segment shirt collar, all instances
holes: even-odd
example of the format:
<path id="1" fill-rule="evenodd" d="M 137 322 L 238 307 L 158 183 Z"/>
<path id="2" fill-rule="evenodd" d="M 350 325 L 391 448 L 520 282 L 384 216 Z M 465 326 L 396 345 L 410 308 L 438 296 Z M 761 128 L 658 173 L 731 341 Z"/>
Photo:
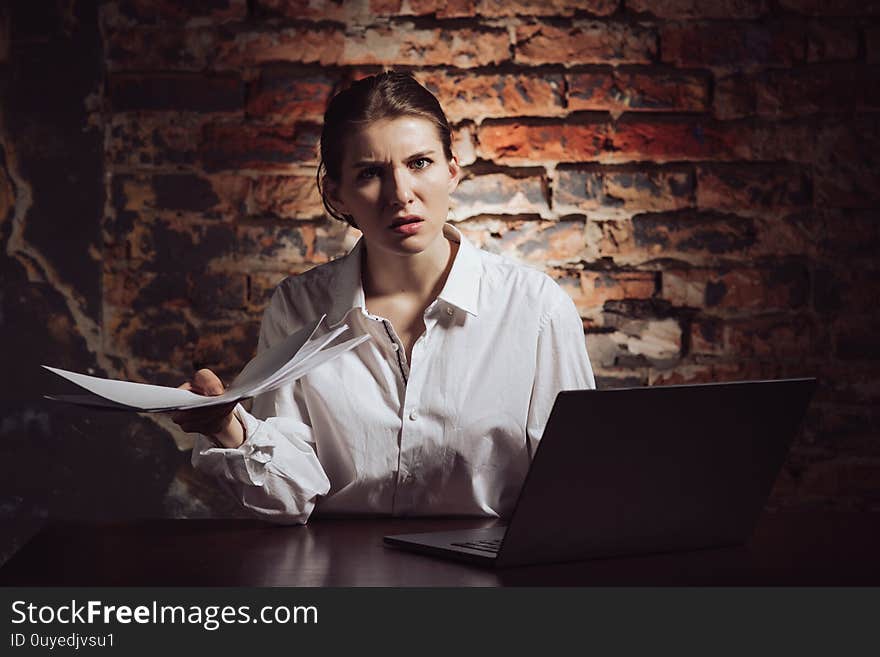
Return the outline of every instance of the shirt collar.
<path id="1" fill-rule="evenodd" d="M 457 228 L 448 223 L 443 226 L 443 236 L 459 243 L 459 248 L 445 284 L 437 298 L 474 316 L 477 316 L 480 279 L 482 269 L 478 251 Z M 366 307 L 361 275 L 364 241 L 362 236 L 347 255 L 343 256 L 333 284 L 333 305 L 328 317 L 331 326 L 342 322 L 350 311 L 358 308 L 365 311 Z"/>

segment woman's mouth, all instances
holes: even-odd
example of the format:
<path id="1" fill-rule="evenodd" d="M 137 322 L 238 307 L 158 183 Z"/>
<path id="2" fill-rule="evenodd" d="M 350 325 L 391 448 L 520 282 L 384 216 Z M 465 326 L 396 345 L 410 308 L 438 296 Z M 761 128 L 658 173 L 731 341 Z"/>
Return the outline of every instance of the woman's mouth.
<path id="1" fill-rule="evenodd" d="M 391 230 L 403 235 L 411 235 L 417 233 L 421 228 L 424 222 L 424 220 L 419 217 L 407 217 L 397 220 L 395 220 L 390 227 Z"/>

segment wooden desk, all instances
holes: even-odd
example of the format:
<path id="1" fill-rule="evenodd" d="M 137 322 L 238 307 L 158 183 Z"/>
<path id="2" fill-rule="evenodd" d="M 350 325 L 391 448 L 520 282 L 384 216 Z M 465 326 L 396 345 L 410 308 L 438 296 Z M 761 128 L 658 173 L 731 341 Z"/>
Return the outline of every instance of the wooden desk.
<path id="1" fill-rule="evenodd" d="M 94 524 L 54 524 L 41 531 L 0 569 L 0 585 L 13 586 L 473 586 L 534 585 L 566 586 L 671 585 L 880 585 L 880 514 L 766 513 L 746 547 L 492 570 L 389 549 L 381 541 L 386 534 L 485 526 L 493 521 L 469 519 L 314 519 L 306 526 L 283 527 L 250 520 L 155 520 Z"/>

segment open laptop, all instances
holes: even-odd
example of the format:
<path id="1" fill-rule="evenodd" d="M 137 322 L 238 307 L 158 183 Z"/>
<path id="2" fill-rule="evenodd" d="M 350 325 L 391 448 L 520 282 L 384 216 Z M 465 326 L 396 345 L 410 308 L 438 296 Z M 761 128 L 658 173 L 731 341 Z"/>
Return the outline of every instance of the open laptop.
<path id="1" fill-rule="evenodd" d="M 745 544 L 749 539 L 804 415 L 816 385 L 816 378 L 596 390 L 564 391 L 558 395 L 508 525 L 481 529 L 384 536 L 385 545 L 500 567 Z"/>

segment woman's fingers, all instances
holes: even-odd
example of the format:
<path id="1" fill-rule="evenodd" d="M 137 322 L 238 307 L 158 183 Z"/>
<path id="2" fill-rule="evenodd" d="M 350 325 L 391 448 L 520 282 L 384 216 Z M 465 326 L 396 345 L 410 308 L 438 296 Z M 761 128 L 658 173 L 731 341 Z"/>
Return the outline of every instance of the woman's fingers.
<path id="1" fill-rule="evenodd" d="M 178 411 L 171 413 L 171 419 L 187 433 L 196 433 L 211 434 L 219 432 L 226 428 L 229 422 L 229 417 L 236 404 L 233 402 L 219 406 Z M 216 396 L 222 394 L 225 390 L 221 380 L 212 370 L 204 368 L 197 371 L 193 376 L 192 380 L 182 384 L 177 388 L 191 391 L 197 394 L 208 396 Z"/>
<path id="2" fill-rule="evenodd" d="M 186 433 L 215 433 L 223 429 L 229 422 L 229 417 L 236 405 L 235 401 L 219 406 L 178 411 L 171 413 L 171 419 L 181 427 Z"/>
<path id="3" fill-rule="evenodd" d="M 193 375 L 193 390 L 199 394 L 214 396 L 224 393 L 224 387 L 221 381 L 214 372 L 209 369 L 200 369 Z"/>

